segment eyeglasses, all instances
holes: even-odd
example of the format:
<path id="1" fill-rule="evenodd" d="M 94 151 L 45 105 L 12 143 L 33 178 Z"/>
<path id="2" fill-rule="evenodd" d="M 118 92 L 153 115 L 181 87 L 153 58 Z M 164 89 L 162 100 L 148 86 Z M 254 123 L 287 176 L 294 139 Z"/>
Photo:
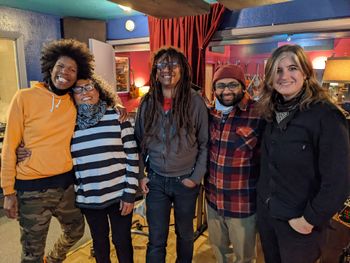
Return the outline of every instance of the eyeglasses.
<path id="1" fill-rule="evenodd" d="M 93 84 L 86 84 L 88 85 L 80 86 L 76 86 L 72 88 L 73 92 L 76 94 L 81 94 L 83 91 L 88 92 L 94 89 L 95 88 Z"/>
<path id="2" fill-rule="evenodd" d="M 215 89 L 222 91 L 227 87 L 230 90 L 234 90 L 240 87 L 242 85 L 239 83 L 235 82 L 231 82 L 224 84 L 226 83 L 220 83 L 220 82 L 215 84 Z"/>
<path id="3" fill-rule="evenodd" d="M 176 61 L 171 61 L 173 62 L 161 62 L 156 64 L 157 69 L 162 70 L 164 70 L 167 66 L 169 69 L 172 68 L 170 69 L 175 68 L 180 64 Z"/>

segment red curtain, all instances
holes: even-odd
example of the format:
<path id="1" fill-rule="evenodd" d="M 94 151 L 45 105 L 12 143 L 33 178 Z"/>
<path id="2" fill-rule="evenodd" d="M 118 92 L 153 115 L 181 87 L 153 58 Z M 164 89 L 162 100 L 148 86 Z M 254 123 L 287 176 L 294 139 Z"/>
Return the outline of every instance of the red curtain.
<path id="1" fill-rule="evenodd" d="M 160 19 L 150 16 L 148 17 L 150 38 L 150 47 L 152 52 L 164 46 L 173 46 L 178 48 L 183 51 L 189 62 L 192 68 L 193 83 L 203 88 L 205 84 L 205 50 L 214 34 L 222 21 L 223 16 L 226 9 L 222 4 L 211 4 L 210 13 L 208 14 L 167 19 Z"/>

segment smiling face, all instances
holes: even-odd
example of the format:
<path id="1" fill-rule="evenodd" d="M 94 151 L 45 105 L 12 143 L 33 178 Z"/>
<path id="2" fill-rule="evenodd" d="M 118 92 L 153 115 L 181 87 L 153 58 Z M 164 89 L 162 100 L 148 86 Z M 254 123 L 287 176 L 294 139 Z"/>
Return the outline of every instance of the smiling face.
<path id="1" fill-rule="evenodd" d="M 78 80 L 73 90 L 74 99 L 77 105 L 84 104 L 97 104 L 99 100 L 99 94 L 98 90 L 94 87 L 94 84 L 92 80 L 89 80 L 82 79 Z"/>
<path id="2" fill-rule="evenodd" d="M 296 96 L 300 92 L 303 87 L 304 80 L 306 78 L 300 67 L 294 58 L 293 53 L 287 52 L 289 53 L 282 53 L 281 57 L 277 63 L 277 68 L 272 80 L 272 85 L 275 90 L 282 95 L 285 100 L 289 100 Z"/>
<path id="3" fill-rule="evenodd" d="M 78 70 L 77 67 L 77 63 L 72 58 L 65 56 L 61 56 L 56 62 L 52 70 L 51 71 L 51 80 L 53 84 L 57 89 L 64 90 L 72 87 L 76 81 L 77 79 L 77 74 Z"/>
<path id="4" fill-rule="evenodd" d="M 215 95 L 221 104 L 228 107 L 236 104 L 243 98 L 244 92 L 243 94 L 243 89 L 241 83 L 235 79 L 231 78 L 224 78 L 216 81 L 214 87 L 215 91 Z"/>
<path id="5" fill-rule="evenodd" d="M 167 54 L 164 54 L 163 56 L 158 59 L 155 63 L 157 67 L 157 75 L 156 75 L 158 80 L 161 84 L 163 89 L 166 88 L 175 88 L 181 77 L 181 72 L 179 63 L 180 62 L 175 59 L 173 59 L 167 56 Z"/>

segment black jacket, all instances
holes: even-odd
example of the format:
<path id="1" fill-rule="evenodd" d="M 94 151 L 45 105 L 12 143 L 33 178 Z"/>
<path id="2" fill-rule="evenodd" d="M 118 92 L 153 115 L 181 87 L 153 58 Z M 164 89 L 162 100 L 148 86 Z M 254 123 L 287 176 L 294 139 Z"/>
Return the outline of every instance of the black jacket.
<path id="1" fill-rule="evenodd" d="M 343 114 L 334 106 L 326 103 L 312 104 L 308 110 L 301 111 L 297 110 L 279 124 L 275 122 L 267 124 L 263 138 L 262 147 L 261 171 L 257 189 L 259 198 L 268 205 L 271 216 L 285 220 L 302 216 L 311 224 L 315 226 L 325 224 L 342 205 L 349 193 L 350 185 L 350 156 L 349 137 L 347 121 Z"/>

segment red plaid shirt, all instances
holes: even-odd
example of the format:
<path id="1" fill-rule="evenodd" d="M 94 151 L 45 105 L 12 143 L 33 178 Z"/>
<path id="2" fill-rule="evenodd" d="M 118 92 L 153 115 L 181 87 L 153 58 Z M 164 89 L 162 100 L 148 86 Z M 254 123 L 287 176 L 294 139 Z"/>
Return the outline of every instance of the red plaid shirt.
<path id="1" fill-rule="evenodd" d="M 230 217 L 239 218 L 248 217 L 256 212 L 256 184 L 259 172 L 259 150 L 262 133 L 265 123 L 259 116 L 254 108 L 254 103 L 246 92 L 245 96 L 242 100 L 229 114 L 225 115 L 215 109 L 211 109 L 209 117 L 210 135 L 209 153 L 210 161 L 209 173 L 205 179 L 206 197 L 209 205 L 218 212 L 219 215 Z"/>

